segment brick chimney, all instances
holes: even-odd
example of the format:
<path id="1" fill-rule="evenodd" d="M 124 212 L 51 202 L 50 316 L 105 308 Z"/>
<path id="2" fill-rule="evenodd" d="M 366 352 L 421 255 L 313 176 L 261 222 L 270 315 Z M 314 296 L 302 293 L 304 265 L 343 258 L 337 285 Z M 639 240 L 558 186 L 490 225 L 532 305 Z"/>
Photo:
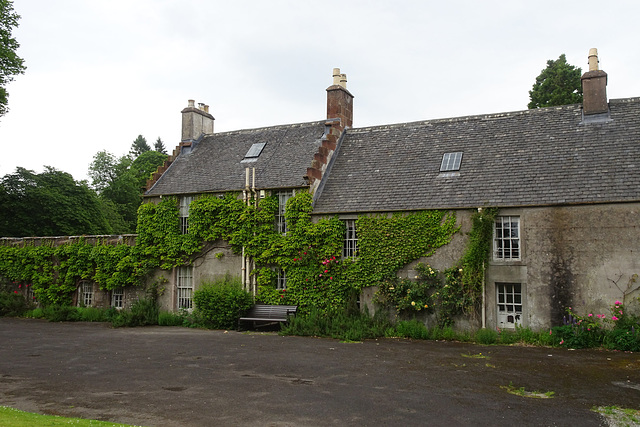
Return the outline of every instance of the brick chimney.
<path id="1" fill-rule="evenodd" d="M 598 53 L 596 47 L 589 50 L 588 64 L 589 62 L 589 71 L 583 74 L 582 78 L 583 102 L 583 115 L 588 115 L 599 114 L 608 112 L 608 105 L 606 93 L 607 77 L 607 73 L 599 69 L 598 62 Z"/>
<path id="2" fill-rule="evenodd" d="M 352 127 L 353 123 L 353 95 L 347 90 L 346 85 L 347 79 L 345 74 L 341 74 L 339 68 L 333 68 L 333 84 L 327 88 L 327 119 L 340 119 L 341 128 Z"/>
<path id="3" fill-rule="evenodd" d="M 188 100 L 188 106 L 181 111 L 182 115 L 182 133 L 181 142 L 192 142 L 197 140 L 202 134 L 207 135 L 213 134 L 214 117 L 209 112 L 209 106 L 201 103 L 196 108 L 194 100 Z"/>
<path id="4" fill-rule="evenodd" d="M 333 68 L 333 84 L 326 89 L 327 93 L 327 118 L 325 132 L 321 145 L 315 154 L 311 164 L 304 178 L 309 184 L 310 192 L 314 193 L 314 198 L 317 197 L 316 191 L 341 139 L 347 128 L 351 128 L 353 123 L 353 96 L 346 88 L 346 74 L 341 74 L 339 68 Z"/>

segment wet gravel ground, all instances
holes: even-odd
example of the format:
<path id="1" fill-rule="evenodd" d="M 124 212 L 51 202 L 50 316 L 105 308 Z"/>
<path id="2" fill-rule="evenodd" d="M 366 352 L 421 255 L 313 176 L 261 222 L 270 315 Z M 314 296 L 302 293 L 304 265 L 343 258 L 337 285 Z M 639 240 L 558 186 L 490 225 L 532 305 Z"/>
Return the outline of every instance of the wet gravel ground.
<path id="1" fill-rule="evenodd" d="M 640 409 L 640 354 L 597 350 L 575 350 L 528 347 L 484 346 L 460 343 L 387 339 L 371 340 L 360 343 L 342 343 L 335 340 L 252 333 L 199 330 L 174 327 L 112 328 L 107 324 L 77 323 L 50 323 L 42 320 L 0 318 L 0 404 L 28 411 L 149 426 L 401 426 L 424 425 L 469 426 L 485 425 L 588 426 L 607 425 L 604 418 L 590 409 L 595 406 L 612 406 Z M 530 392 L 554 392 L 553 398 L 532 398 L 507 393 L 509 387 Z"/>

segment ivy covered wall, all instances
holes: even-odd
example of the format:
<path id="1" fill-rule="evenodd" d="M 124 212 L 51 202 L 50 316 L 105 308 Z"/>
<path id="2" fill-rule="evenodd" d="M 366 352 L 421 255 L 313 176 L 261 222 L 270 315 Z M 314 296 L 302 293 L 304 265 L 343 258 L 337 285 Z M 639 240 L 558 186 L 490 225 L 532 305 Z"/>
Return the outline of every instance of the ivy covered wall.
<path id="1" fill-rule="evenodd" d="M 291 198 L 286 207 L 287 234 L 281 234 L 275 231 L 274 220 L 278 205 L 277 197 L 265 197 L 257 206 L 243 202 L 236 194 L 227 194 L 223 199 L 216 196 L 202 196 L 192 202 L 189 213 L 189 233 L 181 234 L 177 199 L 166 197 L 156 203 L 148 203 L 141 206 L 138 213 L 137 241 L 135 246 L 124 245 L 92 244 L 82 241 L 57 247 L 47 246 L 0 247 L 0 277 L 32 287 L 38 300 L 44 304 L 68 302 L 80 279 L 94 280 L 104 290 L 128 286 L 142 286 L 160 269 L 168 271 L 177 266 L 194 264 L 215 242 L 226 241 L 235 255 L 244 252 L 255 260 L 256 268 L 253 273 L 258 284 L 258 300 L 271 304 L 296 304 L 303 313 L 315 308 L 327 312 L 342 309 L 354 295 L 366 287 L 392 281 L 400 269 L 411 262 L 434 253 L 439 248 L 448 244 L 459 229 L 454 212 L 434 210 L 387 215 L 365 215 L 357 218 L 358 248 L 357 258 L 341 258 L 345 227 L 338 217 L 312 219 L 312 196 L 303 191 Z M 276 269 L 282 269 L 286 275 L 286 290 L 275 289 Z"/>

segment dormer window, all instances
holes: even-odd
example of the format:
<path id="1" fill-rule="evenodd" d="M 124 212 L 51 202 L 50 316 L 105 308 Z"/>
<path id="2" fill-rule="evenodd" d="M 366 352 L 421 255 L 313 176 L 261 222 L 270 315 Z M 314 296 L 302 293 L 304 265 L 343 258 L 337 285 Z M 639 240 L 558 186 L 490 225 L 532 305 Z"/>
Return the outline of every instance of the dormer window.
<path id="1" fill-rule="evenodd" d="M 463 154 L 462 152 L 455 152 L 451 153 L 444 153 L 440 169 L 440 172 L 457 171 L 459 170 Z"/>
<path id="2" fill-rule="evenodd" d="M 253 144 L 245 155 L 241 163 L 253 162 L 257 160 L 260 155 L 266 144 L 266 142 L 263 142 L 259 143 L 255 143 Z"/>

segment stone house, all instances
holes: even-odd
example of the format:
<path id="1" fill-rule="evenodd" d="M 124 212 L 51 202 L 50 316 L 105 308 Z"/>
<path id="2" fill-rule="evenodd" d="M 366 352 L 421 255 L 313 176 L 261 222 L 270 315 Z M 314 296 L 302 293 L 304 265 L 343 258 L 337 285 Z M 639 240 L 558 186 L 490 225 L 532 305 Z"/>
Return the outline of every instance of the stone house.
<path id="1" fill-rule="evenodd" d="M 327 119 L 322 121 L 221 133 L 213 133 L 213 117 L 204 104 L 197 107 L 192 100 L 182 112 L 182 143 L 149 183 L 145 198 L 150 202 L 169 195 L 179 197 L 182 221 L 188 224 L 188 205 L 195 195 L 235 191 L 258 198 L 268 194 L 277 195 L 280 203 L 277 227 L 284 229 L 284 204 L 298 190 L 313 192 L 313 217 L 339 216 L 346 223 L 345 247 L 358 248 L 354 219 L 362 215 L 434 209 L 455 210 L 461 230 L 449 244 L 424 261 L 442 270 L 457 260 L 466 243 L 472 211 L 489 207 L 500 208 L 494 227 L 493 251 L 486 269 L 482 316 L 473 326 L 509 328 L 521 325 L 537 329 L 560 323 L 567 305 L 582 311 L 604 311 L 616 299 L 628 301 L 640 294 L 634 280 L 640 271 L 640 160 L 640 98 L 608 100 L 606 96 L 607 73 L 598 69 L 597 51 L 591 50 L 589 59 L 590 69 L 582 76 L 584 104 L 511 112 L 358 128 L 353 127 L 353 96 L 346 88 L 346 76 L 334 68 L 334 84 L 327 89 Z M 222 242 L 193 266 L 176 268 L 168 278 L 170 289 L 162 303 L 167 308 L 184 308 L 184 300 L 201 280 L 225 274 L 241 276 L 247 289 L 257 290 L 251 279 L 252 259 L 232 254 L 228 245 Z M 400 276 L 414 277 L 414 262 L 399 271 Z M 365 303 L 372 296 L 370 291 L 363 293 Z"/>

